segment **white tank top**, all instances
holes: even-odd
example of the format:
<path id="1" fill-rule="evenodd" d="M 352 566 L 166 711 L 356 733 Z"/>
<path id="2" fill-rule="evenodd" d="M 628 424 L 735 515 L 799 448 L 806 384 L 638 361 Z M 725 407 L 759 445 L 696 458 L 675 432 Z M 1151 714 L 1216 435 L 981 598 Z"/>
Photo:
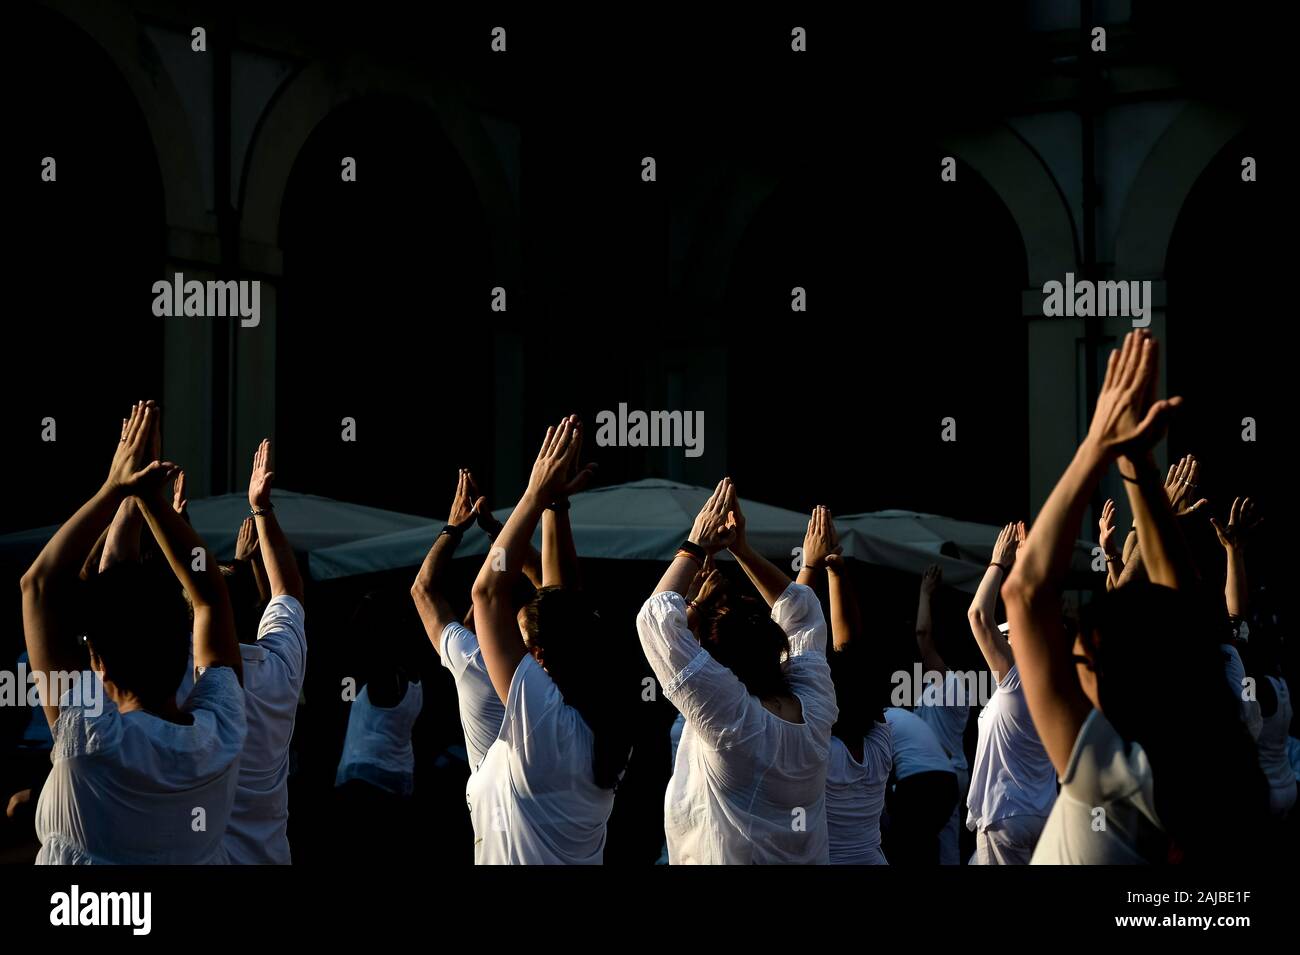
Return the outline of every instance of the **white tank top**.
<path id="1" fill-rule="evenodd" d="M 1267 676 L 1276 691 L 1277 705 L 1272 715 L 1264 718 L 1257 745 L 1261 767 L 1271 787 L 1295 787 L 1295 775 L 1288 756 L 1287 741 L 1293 713 L 1287 682 L 1283 679 Z"/>

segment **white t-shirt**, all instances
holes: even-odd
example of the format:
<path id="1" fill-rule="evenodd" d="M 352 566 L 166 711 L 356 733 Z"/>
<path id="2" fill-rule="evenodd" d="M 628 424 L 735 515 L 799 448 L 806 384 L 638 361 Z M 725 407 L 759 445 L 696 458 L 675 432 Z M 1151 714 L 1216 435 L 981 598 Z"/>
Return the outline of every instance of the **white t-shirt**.
<path id="1" fill-rule="evenodd" d="M 240 644 L 248 731 L 239 766 L 239 781 L 235 804 L 226 833 L 225 847 L 231 864 L 292 864 L 287 834 L 289 751 L 306 665 L 305 610 L 296 598 L 283 594 L 270 600 L 262 616 L 256 644 Z M 193 685 L 193 656 L 177 695 L 180 702 L 187 698 Z"/>
<path id="2" fill-rule="evenodd" d="M 923 689 L 921 702 L 911 711 L 928 725 L 945 751 L 949 754 L 951 767 L 961 778 L 967 771 L 968 765 L 964 752 L 964 735 L 969 716 L 969 702 L 977 698 L 968 692 L 971 688 L 952 671 L 945 671 L 943 682 L 928 685 Z"/>
<path id="3" fill-rule="evenodd" d="M 441 634 L 439 651 L 442 663 L 453 675 L 457 691 L 460 716 L 471 774 L 477 771 L 489 749 L 499 736 L 505 712 L 505 708 L 492 684 L 475 634 L 459 623 L 451 622 L 445 626 Z"/>
<path id="4" fill-rule="evenodd" d="M 232 668 L 211 666 L 199 677 L 183 708 L 195 721 L 190 725 L 174 724 L 142 710 L 121 713 L 101 688 L 99 715 L 93 715 L 66 693 L 53 732 L 52 768 L 38 801 L 34 826 L 41 844 L 37 864 L 201 864 L 226 862 L 223 840 L 235 798 L 240 754 L 246 738 L 245 695 Z M 196 832 L 196 819 L 205 822 Z"/>
<path id="5" fill-rule="evenodd" d="M 825 864 L 830 860 L 825 812 L 825 787 L 831 727 L 839 714 L 825 650 L 827 628 L 821 607 L 812 589 L 792 582 L 772 608 L 772 618 L 787 635 L 790 651 L 782 665 L 791 691 L 800 700 L 804 723 L 789 723 L 763 707 L 728 668 L 717 662 L 696 640 L 687 626 L 684 598 L 673 592 L 658 593 L 646 601 L 636 620 L 642 648 L 667 698 L 686 718 L 665 800 L 665 835 L 672 864 Z"/>
<path id="6" fill-rule="evenodd" d="M 864 739 L 862 763 L 855 760 L 846 745 L 836 737 L 831 738 L 826 785 L 826 815 L 828 831 L 830 863 L 835 865 L 888 864 L 880 848 L 880 817 L 884 807 L 886 786 L 892 764 L 893 748 L 890 724 L 875 723 Z"/>
<path id="7" fill-rule="evenodd" d="M 979 736 L 968 797 L 967 827 L 975 832 L 1005 818 L 1018 815 L 1047 816 L 1056 798 L 1056 774 L 1034 726 L 1022 688 L 1017 667 L 1013 665 L 979 715 Z"/>
<path id="8" fill-rule="evenodd" d="M 1061 781 L 1062 786 L 1035 849 L 1031 864 L 1110 865 L 1164 863 L 1169 843 L 1155 811 L 1151 766 L 1140 744 L 1124 742 L 1101 712 L 1094 709 L 1081 727 Z"/>
<path id="9" fill-rule="evenodd" d="M 368 686 L 363 687 L 350 708 L 348 725 L 342 753 L 336 775 L 335 786 L 340 786 L 351 780 L 360 780 L 396 795 L 409 796 L 413 792 L 415 760 L 412 743 L 412 729 L 422 710 L 423 697 L 422 686 L 417 680 L 407 683 L 401 699 L 393 707 L 380 707 L 369 701 Z"/>
<path id="10" fill-rule="evenodd" d="M 1246 700 L 1245 686 L 1246 670 L 1237 650 L 1232 644 L 1224 643 L 1219 646 L 1224 658 L 1226 680 L 1238 704 L 1241 717 L 1253 739 L 1258 739 L 1262 728 L 1262 718 L 1258 700 Z"/>
<path id="11" fill-rule="evenodd" d="M 1295 779 L 1290 763 L 1287 746 L 1288 733 L 1293 714 L 1288 685 L 1285 680 L 1270 676 L 1266 676 L 1275 691 L 1276 703 L 1273 715 L 1261 720 L 1261 730 L 1257 742 L 1260 766 L 1270 786 L 1293 794 L 1295 790 Z"/>
<path id="12" fill-rule="evenodd" d="M 525 655 L 515 670 L 508 693 L 500 733 L 465 789 L 475 836 L 475 864 L 602 864 L 607 822 L 613 807 L 614 791 L 596 786 L 592 766 L 594 735 L 577 710 L 567 704 L 552 678 L 531 655 Z"/>
<path id="13" fill-rule="evenodd" d="M 901 780 L 921 772 L 953 772 L 950 756 L 944 749 L 929 726 L 914 712 L 890 706 L 883 711 L 892 733 L 894 774 L 897 780 Z"/>

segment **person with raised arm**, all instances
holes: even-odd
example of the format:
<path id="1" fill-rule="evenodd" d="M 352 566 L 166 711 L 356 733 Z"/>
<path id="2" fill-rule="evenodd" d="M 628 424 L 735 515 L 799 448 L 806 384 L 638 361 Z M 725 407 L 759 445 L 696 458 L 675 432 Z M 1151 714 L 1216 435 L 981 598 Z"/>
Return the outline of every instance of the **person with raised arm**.
<path id="1" fill-rule="evenodd" d="M 875 648 L 864 643 L 860 610 L 829 510 L 818 506 L 810 519 L 799 583 L 812 587 L 823 570 L 827 577 L 830 613 L 830 629 L 833 651 L 829 656 L 839 712 L 831 731 L 826 782 L 826 811 L 830 864 L 889 865 L 881 846 L 881 819 L 893 758 L 892 733 L 883 713 L 889 684 L 876 659 Z"/>
<path id="2" fill-rule="evenodd" d="M 1099 522 L 1099 544 L 1102 549 L 1107 571 L 1106 589 L 1111 591 L 1118 585 L 1125 565 L 1120 543 L 1117 536 L 1116 511 L 1114 500 L 1108 498 L 1105 502 Z"/>
<path id="3" fill-rule="evenodd" d="M 1111 354 L 1088 434 L 1045 504 L 1002 592 L 1016 643 L 1016 660 L 1033 720 L 1063 786 L 1033 856 L 1034 863 L 1081 864 L 1245 861 L 1257 848 L 1257 833 L 1267 811 L 1267 790 L 1251 744 L 1223 682 L 1214 619 L 1194 590 L 1196 579 L 1179 526 L 1151 454 L 1180 398 L 1157 399 L 1158 355 L 1156 343 L 1147 332 L 1135 331 Z M 1118 463 L 1135 517 L 1148 584 L 1134 582 L 1102 594 L 1085 607 L 1071 645 L 1062 635 L 1061 599 L 1072 551 L 1088 502 L 1111 463 Z M 1207 807 L 1217 823 L 1206 823 Z"/>
<path id="4" fill-rule="evenodd" d="M 473 585 L 474 622 L 486 672 L 505 710 L 500 732 L 467 784 L 466 795 L 475 835 L 476 864 L 599 864 L 603 861 L 607 824 L 617 787 L 630 754 L 632 711 L 640 697 L 641 683 L 635 669 L 621 667 L 620 648 L 605 646 L 605 628 L 583 594 L 571 588 L 572 536 L 566 500 L 589 480 L 591 468 L 578 468 L 582 428 L 575 415 L 548 430 L 531 472 L 526 491 L 501 530 Z M 512 598 L 530 553 L 532 534 L 549 508 L 554 527 L 543 535 L 543 586 L 521 612 Z"/>
<path id="5" fill-rule="evenodd" d="M 1280 644 L 1271 624 L 1262 634 L 1252 634 L 1246 620 L 1249 612 L 1249 589 L 1247 584 L 1245 552 L 1247 543 L 1261 525 L 1253 499 L 1236 497 L 1230 508 L 1227 523 L 1222 525 L 1214 516 L 1210 520 L 1226 556 L 1225 601 L 1233 638 L 1219 647 L 1226 661 L 1229 684 L 1238 700 L 1243 721 L 1257 744 L 1260 766 L 1270 786 L 1270 809 L 1277 818 L 1287 817 L 1296 802 L 1296 785 L 1287 750 L 1287 741 L 1293 713 L 1288 684 L 1283 673 Z M 1256 693 L 1248 694 L 1245 690 L 1248 675 L 1254 682 Z M 1238 645 L 1246 649 L 1248 661 L 1242 661 Z"/>
<path id="6" fill-rule="evenodd" d="M 271 440 L 263 439 L 254 455 L 247 494 L 253 524 L 243 542 L 248 560 L 255 550 L 249 535 L 255 529 L 256 551 L 260 556 L 270 598 L 254 631 L 239 633 L 247 709 L 248 734 L 241 757 L 238 789 L 224 844 L 232 864 L 291 864 L 292 858 L 287 832 L 289 815 L 288 796 L 289 751 L 306 670 L 307 644 L 305 634 L 304 586 L 293 551 L 274 514 Z"/>
<path id="7" fill-rule="evenodd" d="M 464 534 L 477 521 L 494 540 L 499 531 L 469 469 L 461 469 L 448 520 L 433 543 L 411 587 L 411 596 L 435 652 L 454 678 L 470 774 L 476 773 L 500 732 L 505 710 L 488 673 L 477 637 L 470 627 L 473 621 L 472 611 L 463 625 L 458 619 L 445 591 L 445 573 Z M 530 546 L 523 573 L 537 587 L 542 587 L 541 556 Z"/>
<path id="8" fill-rule="evenodd" d="M 35 809 L 40 864 L 188 864 L 225 862 L 223 838 L 235 798 L 239 758 L 246 735 L 242 666 L 228 594 L 215 560 L 197 561 L 207 548 L 165 498 L 164 485 L 177 469 L 173 463 L 150 459 L 158 418 L 154 402 L 139 402 L 125 421 L 105 484 L 55 534 L 22 578 L 24 632 L 33 669 L 47 675 L 81 670 L 88 655 L 92 671 L 57 697 L 43 684 L 41 701 L 54 736 L 53 764 Z M 88 551 L 127 497 L 134 498 L 161 552 L 193 607 L 194 689 L 181 707 L 175 697 L 187 662 L 189 635 L 186 607 L 175 587 L 133 561 L 121 562 L 83 582 L 78 579 Z"/>
<path id="9" fill-rule="evenodd" d="M 1028 864 L 1057 794 L 1056 776 L 1028 708 L 1018 658 L 1012 651 L 1011 638 L 1018 635 L 1013 620 L 1004 630 L 994 622 L 999 589 L 1021 555 L 1025 534 L 1023 523 L 1005 525 L 994 545 L 992 558 L 968 611 L 968 622 L 997 686 L 978 717 L 978 739 L 967 802 L 967 827 L 976 833 L 976 851 L 971 864 Z"/>
<path id="10" fill-rule="evenodd" d="M 810 587 L 794 582 L 749 546 L 743 514 L 731 480 L 724 477 L 699 511 L 689 534 L 636 619 L 642 649 L 667 699 L 685 716 L 685 724 L 665 799 L 665 830 L 671 864 L 827 863 L 830 859 L 824 799 L 832 728 L 838 713 L 826 650 L 826 622 L 819 602 Z M 690 628 L 684 595 L 707 556 L 728 548 L 763 599 L 729 596 L 725 604 L 713 612 L 697 640 Z M 814 521 L 804 541 L 805 567 L 811 561 L 814 573 L 825 550 Z"/>
<path id="11" fill-rule="evenodd" d="M 964 736 L 969 717 L 969 709 L 974 697 L 966 681 L 949 667 L 939 652 L 934 638 L 932 603 L 934 594 L 942 583 L 942 568 L 932 563 L 922 575 L 915 630 L 918 649 L 927 678 L 919 699 L 912 712 L 929 726 L 946 754 L 956 777 L 959 797 L 956 801 L 949 819 L 939 837 L 939 864 L 961 865 L 960 841 L 961 810 L 969 783 L 969 769 L 964 748 Z"/>

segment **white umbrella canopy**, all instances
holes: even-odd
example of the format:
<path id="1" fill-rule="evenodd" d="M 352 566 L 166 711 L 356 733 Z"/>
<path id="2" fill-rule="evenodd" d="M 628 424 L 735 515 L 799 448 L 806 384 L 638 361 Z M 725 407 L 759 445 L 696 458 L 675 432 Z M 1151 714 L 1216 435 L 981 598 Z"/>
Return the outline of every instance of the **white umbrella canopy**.
<path id="1" fill-rule="evenodd" d="M 581 492 L 571 497 L 569 514 L 576 547 L 582 558 L 670 561 L 713 489 L 658 479 L 648 479 Z M 318 580 L 420 565 L 443 523 L 430 522 L 421 527 L 313 551 L 310 556 L 311 576 Z M 789 559 L 795 547 L 801 546 L 809 515 L 741 498 L 740 504 L 747 520 L 747 532 L 752 546 L 773 559 Z M 485 556 L 490 545 L 485 534 L 476 527 L 465 534 L 456 556 Z M 512 507 L 492 512 L 501 521 L 508 519 Z M 540 547 L 540 528 L 534 535 L 533 544 Z"/>
<path id="2" fill-rule="evenodd" d="M 428 517 L 353 504 L 329 498 L 276 488 L 273 493 L 275 514 L 291 545 L 299 552 L 308 552 L 353 541 L 381 536 L 405 529 L 428 525 Z M 220 559 L 232 558 L 240 524 L 249 514 L 248 498 L 245 492 L 192 500 L 188 508 L 191 522 L 197 533 Z M 18 532 L 0 537 L 0 555 L 32 560 L 57 529 L 57 525 Z"/>
<path id="3" fill-rule="evenodd" d="M 919 574 L 931 563 L 938 563 L 944 571 L 944 585 L 973 594 L 991 558 L 992 548 L 1002 527 L 952 519 L 942 516 L 903 510 L 884 511 L 836 516 L 836 525 L 842 534 L 849 530 L 859 537 L 859 552 L 854 555 L 865 561 Z M 1093 543 L 1081 540 L 1076 543 L 1070 570 L 1080 573 L 1090 573 Z M 946 556 L 944 550 L 957 557 Z"/>

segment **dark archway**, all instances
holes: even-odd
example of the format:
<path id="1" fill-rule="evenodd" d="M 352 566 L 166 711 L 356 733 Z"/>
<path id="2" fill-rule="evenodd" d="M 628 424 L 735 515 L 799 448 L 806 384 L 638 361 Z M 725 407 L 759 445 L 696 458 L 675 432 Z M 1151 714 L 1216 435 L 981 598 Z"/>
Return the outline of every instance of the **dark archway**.
<path id="1" fill-rule="evenodd" d="M 23 491 L 21 507 L 9 507 L 0 518 L 0 532 L 62 521 L 97 487 L 106 471 L 122 418 L 133 400 L 163 396 L 163 319 L 153 317 L 151 283 L 163 277 L 165 222 L 161 177 L 146 122 L 128 86 L 106 53 L 79 29 L 51 11 L 23 8 L 13 30 L 27 83 L 17 101 L 10 172 L 10 232 L 7 340 L 8 369 L 0 393 L 14 420 L 21 458 L 40 473 Z M 41 181 L 42 159 L 48 155 L 57 161 L 57 181 Z M 57 441 L 42 442 L 42 418 L 55 419 Z"/>
<path id="2" fill-rule="evenodd" d="M 1259 584 L 1267 575 L 1280 583 L 1280 543 L 1287 540 L 1295 522 L 1288 514 L 1290 472 L 1296 467 L 1286 448 L 1292 433 L 1291 406 L 1282 400 L 1284 384 L 1294 373 L 1287 300 L 1278 291 L 1280 278 L 1291 267 L 1281 241 L 1285 221 L 1278 218 L 1285 205 L 1286 158 L 1268 139 L 1248 130 L 1223 148 L 1198 179 L 1181 209 L 1168 249 L 1168 388 L 1187 402 L 1170 428 L 1170 457 L 1191 452 L 1202 461 L 1202 491 L 1222 520 L 1235 495 L 1254 495 L 1266 511 L 1270 525 L 1250 569 Z M 1206 568 L 1221 580 L 1223 559 L 1208 528 L 1198 527 Z M 1259 182 L 1243 183 L 1241 160 L 1248 155 L 1258 162 Z M 1243 420 L 1248 417 L 1256 419 L 1257 441 L 1243 441 Z"/>
<path id="3" fill-rule="evenodd" d="M 276 407 L 279 481 L 286 487 L 399 510 L 441 515 L 449 503 L 457 466 L 470 466 L 485 477 L 491 472 L 493 383 L 490 290 L 493 285 L 486 223 L 468 172 L 430 113 L 412 102 L 373 96 L 339 107 L 315 131 L 296 160 L 283 200 L 281 234 L 285 272 L 278 305 Z M 349 416 L 357 421 L 357 441 L 343 442 L 341 420 Z M 356 159 L 357 181 L 342 182 L 342 157 Z"/>
<path id="4" fill-rule="evenodd" d="M 1027 280 L 1025 252 L 1016 225 L 992 189 L 965 167 L 955 183 L 939 181 L 940 157 L 936 154 L 892 163 L 896 189 L 868 194 L 858 183 L 871 178 L 851 162 L 808 170 L 788 179 L 761 207 L 743 240 L 732 270 L 726 304 L 728 322 L 739 334 L 728 365 L 730 401 L 729 468 L 754 498 L 802 510 L 821 502 L 840 512 L 903 508 L 1000 523 L 1024 512 L 1027 500 L 1026 330 L 1019 297 Z M 791 313 L 791 288 L 808 289 L 808 313 Z M 957 442 L 941 442 L 941 420 L 951 415 L 957 422 Z"/>

